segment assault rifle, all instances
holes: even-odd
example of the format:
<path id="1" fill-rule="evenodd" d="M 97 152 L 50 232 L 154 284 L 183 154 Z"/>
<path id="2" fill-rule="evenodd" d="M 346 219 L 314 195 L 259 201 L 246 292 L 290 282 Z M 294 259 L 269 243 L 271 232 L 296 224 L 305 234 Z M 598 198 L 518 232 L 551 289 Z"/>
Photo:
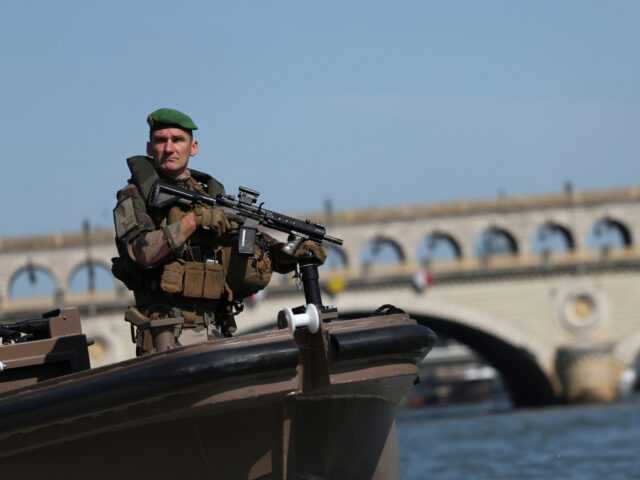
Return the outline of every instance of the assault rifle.
<path id="1" fill-rule="evenodd" d="M 245 187 L 239 187 L 238 196 L 222 194 L 212 197 L 156 180 L 149 195 L 148 204 L 153 207 L 162 208 L 180 204 L 190 206 L 201 204 L 206 204 L 218 208 L 222 208 L 225 212 L 237 215 L 245 219 L 240 228 L 238 243 L 238 250 L 241 255 L 253 255 L 257 230 L 259 225 L 296 236 L 282 249 L 288 253 L 292 253 L 305 238 L 320 244 L 325 241 L 342 246 L 343 240 L 327 235 L 325 227 L 317 223 L 312 223 L 308 220 L 301 220 L 262 208 L 263 203 L 255 205 L 260 193 Z"/>

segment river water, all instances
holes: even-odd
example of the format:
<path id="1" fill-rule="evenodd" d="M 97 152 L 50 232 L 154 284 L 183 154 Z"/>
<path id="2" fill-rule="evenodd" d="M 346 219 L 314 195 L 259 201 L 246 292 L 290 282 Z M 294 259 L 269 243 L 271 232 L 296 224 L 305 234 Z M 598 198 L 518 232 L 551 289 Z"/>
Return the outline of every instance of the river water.
<path id="1" fill-rule="evenodd" d="M 403 480 L 432 479 L 446 480 L 517 479 L 640 479 L 640 396 L 634 396 L 612 405 L 597 405 L 514 410 L 506 402 L 480 405 L 397 409 L 396 418 Z"/>

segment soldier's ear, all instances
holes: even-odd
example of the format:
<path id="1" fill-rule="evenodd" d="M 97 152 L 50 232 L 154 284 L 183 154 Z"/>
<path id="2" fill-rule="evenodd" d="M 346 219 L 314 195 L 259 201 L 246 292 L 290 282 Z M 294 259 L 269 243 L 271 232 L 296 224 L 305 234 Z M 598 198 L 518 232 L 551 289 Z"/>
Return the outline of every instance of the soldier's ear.
<path id="1" fill-rule="evenodd" d="M 153 152 L 151 147 L 151 143 L 149 142 L 147 142 L 146 148 L 146 152 L 148 156 L 153 156 Z"/>
<path id="2" fill-rule="evenodd" d="M 191 149 L 190 156 L 194 156 L 197 154 L 198 150 L 198 142 L 197 140 L 193 140 L 191 144 Z"/>

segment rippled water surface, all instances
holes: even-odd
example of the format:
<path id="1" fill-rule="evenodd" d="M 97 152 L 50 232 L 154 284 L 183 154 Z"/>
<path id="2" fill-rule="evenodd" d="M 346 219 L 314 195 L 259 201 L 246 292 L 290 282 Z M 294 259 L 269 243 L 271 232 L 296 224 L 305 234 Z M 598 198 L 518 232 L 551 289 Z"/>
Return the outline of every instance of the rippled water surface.
<path id="1" fill-rule="evenodd" d="M 426 479 L 580 479 L 640 479 L 640 396 L 613 405 L 601 406 L 560 407 L 531 410 L 511 410 L 506 407 L 481 405 L 468 407 L 427 408 L 398 410 L 398 438 L 403 476 L 403 480 Z"/>

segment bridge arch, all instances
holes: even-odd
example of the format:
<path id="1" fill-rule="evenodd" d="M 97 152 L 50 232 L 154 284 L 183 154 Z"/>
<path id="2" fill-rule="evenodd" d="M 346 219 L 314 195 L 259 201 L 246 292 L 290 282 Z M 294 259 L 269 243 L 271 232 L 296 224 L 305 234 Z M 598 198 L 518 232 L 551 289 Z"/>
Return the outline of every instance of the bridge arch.
<path id="1" fill-rule="evenodd" d="M 560 223 L 553 221 L 547 221 L 535 230 L 531 239 L 531 249 L 533 253 L 541 254 L 554 252 L 558 253 L 571 251 L 575 249 L 575 239 L 570 229 Z"/>
<path id="2" fill-rule="evenodd" d="M 393 239 L 387 236 L 378 235 L 364 245 L 360 255 L 361 265 L 366 266 L 377 264 L 382 264 L 401 263 L 405 261 L 406 256 L 399 244 Z"/>
<path id="3" fill-rule="evenodd" d="M 421 242 L 418 248 L 417 257 L 419 262 L 423 263 L 432 261 L 445 260 L 457 260 L 461 258 L 461 247 L 459 241 L 455 238 L 453 234 L 439 230 L 435 230 L 427 235 Z"/>
<path id="4" fill-rule="evenodd" d="M 555 349 L 526 335 L 509 323 L 475 310 L 445 302 L 433 301 L 426 305 L 420 303 L 417 298 L 414 302 L 405 303 L 401 306 L 413 318 L 420 323 L 443 335 L 454 339 L 472 348 L 500 373 L 515 405 L 520 407 L 556 404 L 562 396 L 561 387 L 555 375 Z M 349 309 L 345 309 L 346 304 L 341 307 L 341 317 L 352 318 L 370 314 L 369 307 L 352 303 Z"/>
<path id="5" fill-rule="evenodd" d="M 48 294 L 55 297 L 61 290 L 60 286 L 56 280 L 56 278 L 52 271 L 46 266 L 39 264 L 29 262 L 19 267 L 11 273 L 8 283 L 7 298 L 16 298 L 34 296 L 45 296 Z M 22 278 L 25 278 L 31 285 L 37 289 L 36 283 L 44 281 L 49 284 L 53 288 L 44 287 L 48 290 L 44 295 L 40 290 L 34 291 L 34 295 L 25 295 L 14 290 L 21 287 Z"/>
<path id="6" fill-rule="evenodd" d="M 515 236 L 506 228 L 495 225 L 491 225 L 479 234 L 476 238 L 474 251 L 478 257 L 484 257 L 496 255 L 513 255 L 517 254 L 519 250 L 519 246 Z"/>
<path id="7" fill-rule="evenodd" d="M 349 263 L 348 258 L 344 250 L 339 247 L 328 244 L 324 244 L 327 251 L 327 258 L 324 264 L 319 268 L 332 268 L 343 268 L 347 267 Z"/>
<path id="8" fill-rule="evenodd" d="M 610 216 L 605 216 L 596 221 L 589 233 L 589 237 L 587 241 L 588 248 L 593 249 L 599 249 L 626 248 L 631 246 L 633 242 L 630 228 L 625 223 Z"/>
<path id="9" fill-rule="evenodd" d="M 99 260 L 92 259 L 79 262 L 71 269 L 66 282 L 66 291 L 73 292 L 92 290 L 92 285 L 94 290 L 116 289 L 116 283 L 111 271 L 110 266 Z M 79 286 L 78 283 L 84 281 L 86 276 L 86 287 Z"/>
<path id="10" fill-rule="evenodd" d="M 518 407 L 547 405 L 557 403 L 558 399 L 551 382 L 531 352 L 525 348 L 513 345 L 504 339 L 487 332 L 465 324 L 438 317 L 417 315 L 411 317 L 433 330 L 468 346 L 476 352 L 488 363 L 500 373 L 503 381 L 512 398 L 513 403 Z"/>

